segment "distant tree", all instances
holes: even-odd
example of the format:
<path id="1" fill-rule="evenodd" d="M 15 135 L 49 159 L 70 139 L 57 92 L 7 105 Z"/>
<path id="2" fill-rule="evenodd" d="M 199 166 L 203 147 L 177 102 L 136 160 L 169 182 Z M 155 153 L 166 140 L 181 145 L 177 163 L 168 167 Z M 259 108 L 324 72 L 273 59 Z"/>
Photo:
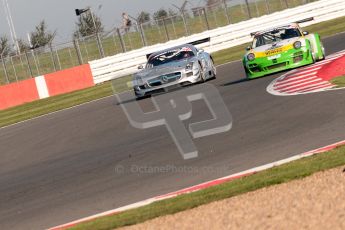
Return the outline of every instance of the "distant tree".
<path id="1" fill-rule="evenodd" d="M 74 37 L 80 37 L 78 36 L 84 37 L 92 35 L 96 33 L 99 33 L 104 31 L 104 27 L 103 27 L 101 19 L 96 15 L 94 14 L 89 11 L 86 13 L 84 13 L 80 15 L 77 22 L 76 23 L 77 28 L 75 32 L 74 33 Z M 94 24 L 93 18 L 94 18 L 95 22 Z M 96 23 L 96 28 L 95 26 Z"/>
<path id="2" fill-rule="evenodd" d="M 177 12 L 170 8 L 168 11 L 168 16 L 171 17 L 175 17 L 173 18 L 177 17 L 178 13 L 177 15 Z"/>
<path id="3" fill-rule="evenodd" d="M 180 19 L 179 13 L 178 13 L 174 10 L 170 8 L 168 10 L 168 16 L 174 20 Z"/>
<path id="4" fill-rule="evenodd" d="M 30 33 L 30 36 L 32 48 L 36 48 L 45 46 L 50 43 L 51 43 L 55 36 L 55 32 L 53 33 L 47 30 L 46 22 L 43 20 L 35 27 L 35 31 Z"/>
<path id="5" fill-rule="evenodd" d="M 0 54 L 2 54 L 2 56 L 7 56 L 9 54 L 10 50 L 10 46 L 8 40 L 9 39 L 5 36 L 1 36 L 3 37 L 0 37 Z"/>
<path id="6" fill-rule="evenodd" d="M 164 9 L 163 8 L 159 9 L 159 10 L 155 12 L 153 16 L 155 20 L 157 20 L 168 17 L 168 12 Z"/>
<path id="7" fill-rule="evenodd" d="M 143 11 L 139 14 L 139 15 L 137 19 L 139 23 L 142 23 L 140 24 L 150 21 L 150 13 Z"/>
<path id="8" fill-rule="evenodd" d="M 18 44 L 20 52 L 25 52 L 29 50 L 30 48 L 29 44 L 26 43 L 23 39 L 19 39 L 18 42 Z"/>

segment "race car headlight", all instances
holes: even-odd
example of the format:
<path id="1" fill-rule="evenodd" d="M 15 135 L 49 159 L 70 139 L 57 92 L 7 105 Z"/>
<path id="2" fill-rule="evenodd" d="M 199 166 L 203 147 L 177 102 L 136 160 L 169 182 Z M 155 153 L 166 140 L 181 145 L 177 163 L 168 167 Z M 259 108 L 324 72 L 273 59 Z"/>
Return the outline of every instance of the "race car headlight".
<path id="1" fill-rule="evenodd" d="M 302 45 L 300 41 L 296 41 L 293 45 L 295 49 L 300 49 Z"/>
<path id="2" fill-rule="evenodd" d="M 255 58 L 255 54 L 251 53 L 247 55 L 247 59 L 250 61 L 253 61 Z"/>
<path id="3" fill-rule="evenodd" d="M 185 71 L 188 72 L 193 70 L 193 63 L 191 62 L 190 64 L 189 62 L 186 66 Z"/>

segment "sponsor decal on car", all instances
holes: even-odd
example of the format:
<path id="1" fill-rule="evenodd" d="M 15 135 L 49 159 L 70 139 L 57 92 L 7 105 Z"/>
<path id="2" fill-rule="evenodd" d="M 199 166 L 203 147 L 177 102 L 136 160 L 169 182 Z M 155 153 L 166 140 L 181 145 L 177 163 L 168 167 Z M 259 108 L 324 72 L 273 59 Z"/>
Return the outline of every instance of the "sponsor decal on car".
<path id="1" fill-rule="evenodd" d="M 293 44 L 288 44 L 290 45 L 285 45 L 285 46 L 270 50 L 267 50 L 263 52 L 254 52 L 255 56 L 255 57 L 259 58 L 260 57 L 267 57 L 275 55 L 282 53 L 291 49 L 293 49 Z"/>

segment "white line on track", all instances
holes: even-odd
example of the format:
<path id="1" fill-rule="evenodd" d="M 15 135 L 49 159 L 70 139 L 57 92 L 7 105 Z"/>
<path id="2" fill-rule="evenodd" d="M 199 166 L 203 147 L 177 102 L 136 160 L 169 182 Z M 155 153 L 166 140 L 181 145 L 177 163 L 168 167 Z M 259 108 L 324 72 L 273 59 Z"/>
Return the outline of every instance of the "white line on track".
<path id="1" fill-rule="evenodd" d="M 297 79 L 305 78 L 306 77 L 311 76 L 315 76 L 317 72 L 311 72 L 313 73 L 303 75 L 301 76 L 289 77 L 283 76 L 285 77 L 281 79 L 277 79 L 276 84 L 278 85 L 283 84 L 287 82 L 294 81 Z"/>
<path id="2" fill-rule="evenodd" d="M 310 87 L 315 87 L 319 86 L 320 87 L 325 86 L 330 84 L 329 82 L 321 81 L 323 82 L 316 83 L 312 85 L 305 85 L 301 87 L 292 89 L 285 91 L 283 92 L 288 93 L 294 93 L 304 90 L 308 89 L 308 91 Z"/>
<path id="3" fill-rule="evenodd" d="M 317 78 L 317 79 L 321 79 L 319 78 L 315 75 L 316 76 L 312 76 L 310 77 L 304 78 L 294 81 L 290 81 L 285 83 L 277 84 L 274 86 L 274 89 L 278 90 L 289 87 L 290 86 L 297 86 L 295 85 L 303 82 L 306 83 L 311 80 L 313 80 Z"/>
<path id="4" fill-rule="evenodd" d="M 286 92 L 292 89 L 298 89 L 300 87 L 304 87 L 316 84 L 319 84 L 321 82 L 323 83 L 324 81 L 322 79 L 318 78 L 317 79 L 313 79 L 308 81 L 297 84 L 291 85 L 287 87 L 280 88 L 279 91 L 284 92 Z M 316 83 L 317 82 L 319 83 Z"/>
<path id="5" fill-rule="evenodd" d="M 330 83 L 325 83 L 325 84 L 317 86 L 314 85 L 314 86 L 304 90 L 298 91 L 302 93 L 305 92 L 310 92 L 321 89 L 323 90 L 327 89 L 332 88 L 335 86 Z"/>

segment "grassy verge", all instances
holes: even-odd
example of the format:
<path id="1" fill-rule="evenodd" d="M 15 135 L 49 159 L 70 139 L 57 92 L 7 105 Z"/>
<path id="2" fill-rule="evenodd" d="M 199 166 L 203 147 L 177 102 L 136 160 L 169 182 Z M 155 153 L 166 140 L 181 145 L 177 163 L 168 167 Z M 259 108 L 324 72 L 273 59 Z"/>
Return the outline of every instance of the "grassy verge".
<path id="1" fill-rule="evenodd" d="M 344 76 L 338 77 L 331 80 L 331 83 L 337 86 L 338 88 L 345 87 L 345 74 Z"/>
<path id="2" fill-rule="evenodd" d="M 45 114 L 67 108 L 87 102 L 104 97 L 112 95 L 111 83 L 104 83 L 102 85 L 67 94 L 49 98 L 44 100 L 37 101 L 5 110 L 0 111 L 0 127 L 1 127 L 32 118 Z M 310 32 L 317 32 L 324 36 L 328 36 L 345 31 L 345 17 L 344 17 L 314 25 L 304 28 Z M 237 46 L 214 53 L 213 56 L 217 65 L 241 59 L 247 44 Z M 129 78 L 120 78 L 113 83 L 120 86 L 116 88 L 116 93 L 127 89 L 126 87 L 122 87 L 123 83 L 129 80 Z"/>
<path id="3" fill-rule="evenodd" d="M 103 230 L 112 229 L 125 226 L 137 224 L 154 218 L 175 213 L 194 208 L 201 205 L 235 196 L 241 194 L 256 190 L 261 188 L 291 181 L 297 179 L 303 178 L 317 172 L 345 165 L 345 145 L 328 152 L 299 160 L 263 171 L 253 175 L 212 187 L 207 189 L 166 200 L 157 202 L 140 208 L 134 209 L 118 214 L 97 219 L 93 221 L 82 223 L 72 228 L 74 230 Z"/>

